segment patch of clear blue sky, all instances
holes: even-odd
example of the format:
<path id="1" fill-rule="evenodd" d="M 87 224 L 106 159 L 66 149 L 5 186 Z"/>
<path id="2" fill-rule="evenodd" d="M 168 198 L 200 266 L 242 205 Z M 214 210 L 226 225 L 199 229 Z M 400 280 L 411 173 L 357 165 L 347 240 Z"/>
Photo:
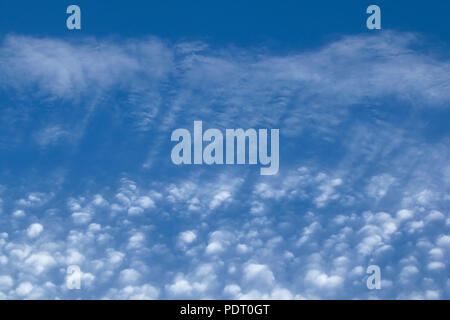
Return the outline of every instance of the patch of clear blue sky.
<path id="1" fill-rule="evenodd" d="M 448 20 L 450 13 L 450 2 L 441 0 L 429 1 L 386 1 L 382 0 L 372 1 L 361 0 L 329 1 L 320 0 L 310 1 L 287 0 L 279 1 L 228 1 L 219 0 L 179 1 L 170 0 L 160 1 L 88 1 L 84 0 L 70 1 L 24 1 L 2 0 L 0 4 L 0 31 L 2 35 L 12 33 L 40 36 L 69 36 L 86 35 L 100 37 L 115 35 L 126 37 L 137 37 L 149 34 L 172 40 L 188 39 L 203 40 L 215 45 L 232 44 L 241 47 L 265 45 L 273 50 L 289 50 L 313 46 L 321 43 L 334 35 L 370 32 L 365 25 L 366 16 L 365 11 L 370 4 L 378 4 L 382 10 L 382 28 L 400 31 L 413 31 L 423 33 L 445 42 L 450 41 L 450 31 Z M 65 24 L 66 15 L 65 10 L 69 4 L 78 4 L 82 10 L 82 31 L 76 32 L 67 30 Z"/>

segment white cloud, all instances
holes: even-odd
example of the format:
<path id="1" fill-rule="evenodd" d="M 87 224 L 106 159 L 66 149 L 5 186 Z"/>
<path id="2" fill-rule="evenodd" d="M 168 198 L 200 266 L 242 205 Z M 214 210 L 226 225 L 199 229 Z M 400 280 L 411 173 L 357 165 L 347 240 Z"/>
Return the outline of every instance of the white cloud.
<path id="1" fill-rule="evenodd" d="M 13 278 L 11 276 L 5 275 L 1 275 L 0 278 L 0 289 L 1 291 L 5 290 L 5 291 L 9 289 L 13 286 L 14 282 Z"/>
<path id="2" fill-rule="evenodd" d="M 197 237 L 195 231 L 190 230 L 179 233 L 179 238 L 182 243 L 184 243 L 189 244 L 195 241 Z"/>
<path id="3" fill-rule="evenodd" d="M 142 196 L 137 200 L 137 204 L 143 208 L 146 209 L 150 208 L 154 208 L 155 207 L 155 203 L 154 202 L 150 197 L 146 196 Z"/>
<path id="4" fill-rule="evenodd" d="M 419 270 L 416 266 L 411 265 L 407 265 L 401 270 L 400 274 L 400 278 L 408 278 L 416 275 L 419 274 L 420 271 Z"/>
<path id="5" fill-rule="evenodd" d="M 91 221 L 92 218 L 90 213 L 86 212 L 74 212 L 71 216 L 75 224 L 86 224 Z"/>
<path id="6" fill-rule="evenodd" d="M 210 208 L 212 209 L 216 209 L 218 207 L 224 202 L 230 198 L 231 196 L 230 192 L 226 191 L 222 191 L 215 195 L 210 204 Z"/>
<path id="7" fill-rule="evenodd" d="M 7 74 L 12 86 L 20 86 L 29 85 L 36 81 L 40 88 L 60 97 L 70 98 L 75 96 L 95 85 L 105 88 L 117 84 L 137 84 L 135 77 L 141 70 L 145 70 L 147 79 L 159 78 L 164 76 L 171 64 L 171 53 L 156 39 L 120 46 L 110 43 L 105 43 L 100 46 L 88 41 L 84 43 L 70 44 L 64 41 L 47 38 L 36 39 L 31 37 L 15 36 L 6 37 L 0 50 L 0 55 L 5 62 L 2 66 L 2 71 Z"/>
<path id="8" fill-rule="evenodd" d="M 414 214 L 414 212 L 410 210 L 403 209 L 397 212 L 397 218 L 400 220 L 407 220 L 413 218 Z"/>
<path id="9" fill-rule="evenodd" d="M 135 270 L 130 268 L 131 269 L 125 269 L 120 272 L 120 281 L 124 284 L 132 284 L 137 283 L 141 276 L 139 272 Z"/>
<path id="10" fill-rule="evenodd" d="M 97 194 L 96 196 L 95 194 L 93 201 L 92 201 L 95 206 L 101 207 L 105 207 L 109 205 L 108 201 L 104 199 L 102 195 Z"/>
<path id="11" fill-rule="evenodd" d="M 210 242 L 206 248 L 206 253 L 209 254 L 217 254 L 223 251 L 224 249 L 221 243 L 219 242 Z"/>
<path id="12" fill-rule="evenodd" d="M 38 274 L 48 271 L 49 267 L 50 268 L 57 264 L 56 263 L 55 259 L 47 252 L 37 252 L 39 253 L 34 253 L 29 256 L 25 261 L 26 265 L 27 265 L 31 268 L 33 273 Z"/>
<path id="13" fill-rule="evenodd" d="M 128 243 L 128 248 L 131 249 L 137 249 L 143 246 L 144 240 L 145 242 L 145 237 L 143 233 L 138 232 L 130 237 Z"/>
<path id="14" fill-rule="evenodd" d="M 39 236 L 44 229 L 42 225 L 38 223 L 33 223 L 28 227 L 27 232 L 28 237 L 33 238 L 35 238 Z"/>
<path id="15" fill-rule="evenodd" d="M 191 294 L 193 289 L 190 283 L 185 279 L 184 279 L 182 275 L 178 275 L 177 277 L 172 284 L 168 286 L 168 289 L 170 293 L 176 296 L 179 295 L 189 295 Z"/>
<path id="16" fill-rule="evenodd" d="M 247 265 L 244 269 L 244 278 L 245 280 L 260 283 L 264 285 L 271 285 L 274 283 L 275 279 L 274 275 L 270 269 L 267 265 L 259 264 L 255 264 L 254 263 Z"/>
<path id="17" fill-rule="evenodd" d="M 320 182 L 322 180 L 326 180 L 320 184 L 318 188 L 321 192 L 321 194 L 314 199 L 315 202 L 318 207 L 322 207 L 330 200 L 334 200 L 338 198 L 339 194 L 335 192 L 335 188 L 341 185 L 343 181 L 339 178 L 329 180 L 324 174 L 319 174 L 317 178 L 318 178 Z"/>
<path id="18" fill-rule="evenodd" d="M 33 285 L 29 282 L 24 282 L 20 283 L 16 290 L 16 292 L 19 296 L 24 297 L 30 294 L 33 289 Z"/>
<path id="19" fill-rule="evenodd" d="M 368 191 L 367 191 L 369 196 L 374 198 L 379 199 L 383 198 L 387 193 L 392 184 L 395 182 L 395 178 L 388 174 L 383 174 L 383 175 L 372 177 L 369 185 L 368 186 Z"/>
<path id="20" fill-rule="evenodd" d="M 134 216 L 142 214 L 145 211 L 140 207 L 130 207 L 128 210 L 128 215 Z"/>
<path id="21" fill-rule="evenodd" d="M 434 262 L 430 262 L 427 267 L 428 269 L 433 271 L 434 270 L 440 270 L 445 269 L 445 264 L 441 262 L 436 261 Z"/>
<path id="22" fill-rule="evenodd" d="M 85 259 L 84 255 L 77 250 L 75 249 L 69 249 L 67 253 L 66 260 L 66 264 L 69 265 L 81 265 Z"/>
<path id="23" fill-rule="evenodd" d="M 12 215 L 13 215 L 14 218 L 21 218 L 25 216 L 26 215 L 24 211 L 22 210 L 15 210 Z"/>
<path id="24" fill-rule="evenodd" d="M 153 300 L 158 298 L 159 294 L 159 289 L 149 284 L 145 284 L 140 286 L 127 286 L 119 290 L 115 289 L 111 289 L 107 296 L 105 297 L 106 299 L 135 300 Z"/>
<path id="25" fill-rule="evenodd" d="M 238 285 L 234 284 L 230 284 L 232 285 L 226 285 L 223 291 L 226 296 L 233 297 L 233 298 L 239 295 L 241 291 L 241 289 Z"/>
<path id="26" fill-rule="evenodd" d="M 20 206 L 29 207 L 38 207 L 43 205 L 49 201 L 52 197 L 54 195 L 50 194 L 47 194 L 38 192 L 34 192 L 29 194 L 26 198 L 19 199 L 17 202 Z"/>
<path id="27" fill-rule="evenodd" d="M 332 150 L 345 155 L 333 158 L 333 165 L 324 164 L 321 159 L 305 160 L 285 166 L 276 177 L 255 177 L 240 168 L 226 168 L 218 174 L 201 171 L 175 182 L 171 179 L 142 184 L 123 178 L 117 191 L 105 185 L 100 195 L 90 189 L 67 201 L 72 220 L 53 213 L 58 202 L 50 203 L 53 193 L 28 192 L 1 207 L 27 211 L 22 220 L 13 220 L 13 224 L 32 223 L 37 213 L 46 229 L 46 241 L 31 241 L 11 228 L 9 235 L 0 237 L 0 265 L 11 274 L 0 279 L 10 292 L 4 295 L 27 297 L 68 297 L 58 281 L 68 263 L 83 264 L 83 283 L 96 285 L 95 290 L 83 292 L 88 297 L 126 299 L 169 297 L 213 298 L 217 297 L 278 299 L 335 297 L 354 298 L 369 297 L 367 290 L 359 290 L 368 264 L 380 263 L 384 277 L 382 297 L 441 297 L 449 292 L 445 287 L 445 260 L 449 248 L 447 211 L 443 205 L 448 178 L 448 143 L 439 141 L 432 145 L 416 140 L 399 123 L 387 124 L 380 120 L 370 124 L 351 121 L 352 106 L 374 104 L 368 111 L 383 115 L 384 99 L 388 95 L 407 108 L 429 108 L 448 105 L 450 65 L 447 60 L 414 49 L 419 39 L 412 35 L 387 32 L 374 37 L 360 36 L 344 37 L 320 48 L 277 56 L 270 53 L 255 54 L 245 49 L 213 49 L 197 44 L 171 45 L 155 39 L 122 42 L 85 40 L 78 43 L 47 38 L 6 37 L 0 48 L 1 87 L 43 97 L 50 103 L 82 97 L 89 103 L 74 103 L 83 117 L 75 121 L 86 124 L 95 104 L 109 102 L 109 89 L 119 89 L 124 98 L 112 112 L 126 112 L 141 130 L 152 128 L 162 136 L 175 125 L 190 124 L 199 113 L 208 114 L 211 126 L 224 127 L 233 123 L 242 127 L 280 126 L 286 139 L 307 136 L 313 143 L 325 140 Z M 70 136 L 72 131 L 84 131 L 59 120 L 37 130 L 34 141 L 49 147 Z M 26 230 L 29 237 L 37 237 L 41 232 L 30 227 Z M 159 93 L 159 85 L 171 93 L 169 99 Z M 343 124 L 350 123 L 344 135 L 339 135 Z M 237 212 L 211 212 L 232 207 Z M 166 226 L 179 222 L 170 233 Z M 152 122 L 157 113 L 162 123 Z M 174 84 L 167 80 L 168 75 L 177 80 Z M 400 274 L 401 281 L 388 278 Z M 190 249 L 179 251 L 181 243 Z M 141 214 L 150 208 L 152 215 Z M 135 223 L 137 213 L 142 223 Z"/>
<path id="28" fill-rule="evenodd" d="M 327 289 L 333 289 L 343 284 L 343 280 L 340 276 L 334 275 L 330 276 L 325 273 L 321 272 L 318 270 L 311 270 L 309 271 L 308 271 L 305 277 L 305 282 L 309 285 L 322 289 L 324 288 Z"/>
<path id="29" fill-rule="evenodd" d="M 69 136 L 69 133 L 57 125 L 55 125 L 46 128 L 37 133 L 35 136 L 36 143 L 42 147 L 46 147 L 48 145 L 53 145 L 58 143 L 63 139 L 68 136 Z"/>
<path id="30" fill-rule="evenodd" d="M 426 217 L 425 219 L 427 222 L 440 220 L 444 220 L 445 218 L 444 214 L 436 210 L 432 210 Z"/>
<path id="31" fill-rule="evenodd" d="M 438 237 L 437 241 L 437 245 L 444 248 L 450 248 L 450 236 L 448 235 L 442 235 Z"/>

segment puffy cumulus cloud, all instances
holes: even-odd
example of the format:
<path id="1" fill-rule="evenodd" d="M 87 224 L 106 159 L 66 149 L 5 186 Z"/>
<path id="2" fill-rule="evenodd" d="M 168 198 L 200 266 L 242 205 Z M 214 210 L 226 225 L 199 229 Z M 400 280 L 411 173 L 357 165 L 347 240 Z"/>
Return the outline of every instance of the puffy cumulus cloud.
<path id="1" fill-rule="evenodd" d="M 130 284 L 137 283 L 141 276 L 139 272 L 133 269 L 125 269 L 120 272 L 120 281 L 125 284 Z"/>
<path id="2" fill-rule="evenodd" d="M 225 174 L 220 174 L 213 180 L 208 179 L 206 183 L 199 181 L 199 178 L 191 178 L 176 184 L 170 184 L 166 190 L 167 194 L 166 199 L 173 204 L 173 208 L 179 211 L 198 212 L 205 215 L 218 210 L 226 208 L 229 204 L 235 202 L 235 192 L 244 181 L 244 179 L 235 177 L 236 176 Z"/>
<path id="3" fill-rule="evenodd" d="M 445 215 L 439 211 L 435 210 L 433 210 L 426 216 L 425 220 L 428 222 L 433 221 L 445 220 Z"/>
<path id="4" fill-rule="evenodd" d="M 445 265 L 443 262 L 435 261 L 434 262 L 430 262 L 427 267 L 430 270 L 444 270 L 446 266 Z"/>
<path id="5" fill-rule="evenodd" d="M 12 214 L 13 217 L 16 218 L 21 218 L 25 216 L 26 215 L 24 211 L 25 210 L 22 210 L 18 209 L 20 210 L 15 210 Z"/>
<path id="6" fill-rule="evenodd" d="M 174 279 L 173 283 L 167 286 L 167 291 L 168 289 L 169 293 L 175 296 L 183 295 L 184 296 L 190 296 L 193 290 L 193 285 L 181 275 L 179 275 Z"/>
<path id="7" fill-rule="evenodd" d="M 32 192 L 34 193 L 30 193 L 27 197 L 17 200 L 17 204 L 20 206 L 27 207 L 38 207 L 43 205 L 50 200 L 53 196 L 53 194 L 47 194 L 39 192 Z"/>
<path id="8" fill-rule="evenodd" d="M 104 298 L 106 299 L 127 300 L 153 300 L 158 298 L 160 293 L 158 289 L 153 286 L 149 284 L 145 284 L 140 286 L 127 286 L 121 289 L 116 289 L 114 288 L 110 290 Z"/>
<path id="9" fill-rule="evenodd" d="M 210 297 L 214 294 L 213 290 L 217 290 L 218 283 L 217 273 L 221 267 L 220 264 L 210 263 L 202 263 L 194 268 L 192 271 L 186 274 L 180 273 L 177 274 L 170 283 L 165 286 L 166 291 L 169 297 L 174 298 L 187 298 L 197 296 Z"/>
<path id="10" fill-rule="evenodd" d="M 414 216 L 414 212 L 410 210 L 402 209 L 403 210 L 399 210 L 396 215 L 398 220 L 406 220 L 410 219 Z"/>
<path id="11" fill-rule="evenodd" d="M 239 285 L 235 284 L 229 284 L 228 286 L 227 284 L 223 290 L 224 295 L 230 297 L 234 297 L 241 293 L 241 289 Z"/>
<path id="12" fill-rule="evenodd" d="M 347 176 L 343 173 L 340 178 L 313 168 L 300 167 L 289 171 L 271 180 L 260 178 L 244 184 L 241 177 L 219 173 L 209 179 L 219 181 L 240 181 L 227 189 L 234 199 L 228 203 L 229 209 L 235 209 L 238 201 L 240 210 L 247 210 L 238 220 L 228 216 L 229 211 L 190 215 L 179 213 L 180 208 L 188 209 L 189 204 L 179 201 L 197 198 L 200 206 L 211 211 L 209 204 L 220 191 L 222 185 L 204 190 L 190 186 L 188 196 L 171 182 L 145 185 L 126 179 L 121 179 L 116 190 L 93 197 L 79 196 L 67 200 L 70 213 L 89 211 L 92 217 L 89 223 L 77 224 L 70 219 L 64 224 L 62 219 L 57 233 L 45 234 L 45 240 L 18 237 L 21 233 L 2 234 L 0 245 L 3 266 L 10 270 L 2 279 L 2 294 L 11 297 L 41 298 L 46 297 L 69 297 L 71 292 L 65 288 L 66 267 L 70 265 L 79 266 L 82 271 L 82 286 L 85 296 L 110 299 L 193 298 L 274 299 L 411 297 L 412 288 L 417 296 L 432 298 L 435 291 L 441 297 L 446 294 L 442 284 L 448 268 L 446 261 L 449 251 L 447 226 L 443 223 L 447 217 L 444 210 L 395 207 L 391 210 L 379 211 L 358 210 L 353 204 L 341 200 L 345 197 L 361 198 L 344 186 L 338 198 L 326 200 L 321 208 L 315 200 L 324 193 L 332 194 L 343 185 L 332 181 L 338 179 L 345 181 Z M 365 287 L 367 265 L 379 265 L 382 271 L 383 289 L 374 293 Z M 133 223 L 127 209 L 135 206 L 152 210 L 151 215 L 141 215 L 139 223 Z M 163 230 L 175 220 L 182 222 L 175 226 L 172 240 Z M 57 217 L 51 215 L 42 219 L 42 225 L 52 225 Z M 138 201 L 143 197 L 155 199 L 149 208 Z M 256 200 L 265 208 L 257 214 L 252 213 Z M 421 227 L 412 232 L 412 223 L 420 223 Z M 274 214 L 274 204 L 283 209 Z M 124 209 L 113 211 L 115 204 Z M 361 188 L 364 195 L 368 188 Z M 375 204 L 381 200 L 373 198 Z"/>
<path id="13" fill-rule="evenodd" d="M 223 251 L 224 249 L 221 243 L 219 242 L 210 242 L 206 248 L 206 250 L 205 250 L 207 254 L 217 254 Z"/>
<path id="14" fill-rule="evenodd" d="M 111 248 L 107 249 L 107 264 L 114 269 L 121 265 L 125 257 L 125 254 L 121 252 L 115 250 Z"/>
<path id="15" fill-rule="evenodd" d="M 210 203 L 210 208 L 213 209 L 217 208 L 218 207 L 223 203 L 227 201 L 230 197 L 231 196 L 229 192 L 227 191 L 222 191 L 214 195 L 214 196 Z"/>
<path id="16" fill-rule="evenodd" d="M 153 200 L 148 196 L 142 196 L 138 198 L 137 202 L 143 209 L 154 208 L 155 206 L 155 204 Z"/>
<path id="17" fill-rule="evenodd" d="M 184 244 L 189 244 L 193 242 L 197 239 L 197 235 L 196 235 L 195 231 L 189 230 L 187 231 L 181 232 L 179 235 L 179 241 Z"/>
<path id="18" fill-rule="evenodd" d="M 441 247 L 448 249 L 450 248 L 450 235 L 440 235 L 437 239 L 436 244 Z"/>
<path id="19" fill-rule="evenodd" d="M 54 258 L 47 252 L 38 252 L 32 254 L 28 257 L 26 258 L 25 263 L 26 266 L 30 267 L 32 273 L 38 274 L 38 275 L 46 271 L 50 268 L 56 264 L 56 262 Z"/>
<path id="20" fill-rule="evenodd" d="M 234 236 L 231 232 L 224 230 L 219 230 L 211 233 L 209 238 L 209 242 L 205 250 L 206 254 L 215 255 L 215 254 L 219 254 L 225 250 L 226 250 L 229 245 L 233 242 L 233 238 Z"/>
<path id="21" fill-rule="evenodd" d="M 21 297 L 27 297 L 32 291 L 34 287 L 33 286 L 30 282 L 23 282 L 17 287 L 16 292 L 16 294 Z"/>
<path id="22" fill-rule="evenodd" d="M 91 221 L 92 218 L 90 213 L 88 212 L 74 212 L 71 216 L 75 224 L 86 224 Z"/>
<path id="23" fill-rule="evenodd" d="M 251 289 L 247 291 L 243 292 L 241 286 L 234 284 L 229 284 L 223 289 L 223 293 L 224 297 L 232 299 L 245 300 L 282 300 L 305 299 L 302 295 L 298 294 L 294 294 L 289 290 L 285 288 L 277 286 L 270 286 L 271 289 L 267 290 L 263 289 Z"/>
<path id="24" fill-rule="evenodd" d="M 308 271 L 305 277 L 305 281 L 308 285 L 322 289 L 334 289 L 338 287 L 343 284 L 343 280 L 344 279 L 339 276 L 335 275 L 329 276 L 326 274 L 317 270 L 312 270 Z"/>
<path id="25" fill-rule="evenodd" d="M 418 275 L 420 272 L 420 271 L 416 266 L 412 265 L 407 265 L 401 269 L 401 271 L 399 275 L 400 279 L 405 280 L 406 280 L 411 277 Z"/>
<path id="26" fill-rule="evenodd" d="M 159 297 L 159 289 L 149 284 L 142 286 L 141 280 L 148 271 L 142 260 L 144 256 L 139 252 L 134 253 L 130 250 L 146 249 L 144 232 L 134 229 L 126 230 L 113 228 L 107 223 L 112 221 L 105 214 L 109 205 L 105 195 L 98 195 L 93 198 L 82 196 L 68 199 L 67 203 L 70 211 L 78 212 L 89 211 L 92 223 L 76 221 L 52 214 L 41 216 L 41 223 L 32 223 L 25 231 L 26 238 L 16 232 L 12 240 L 7 233 L 0 234 L 0 259 L 2 266 L 9 270 L 7 274 L 0 274 L 2 298 L 10 298 L 45 299 L 50 298 L 73 297 L 72 292 L 66 286 L 67 271 L 69 266 L 76 266 L 81 272 L 81 287 L 85 295 L 97 298 L 115 298 L 146 299 Z M 119 289 L 110 291 L 109 283 L 116 283 Z M 47 226 L 52 232 L 43 233 L 43 225 Z M 126 240 L 118 242 L 114 241 L 113 235 Z M 33 216 L 27 216 L 23 219 L 36 220 Z M 98 295 L 99 286 L 101 289 L 102 294 Z"/>
<path id="27" fill-rule="evenodd" d="M 339 200 L 340 195 L 337 189 L 343 182 L 342 178 L 335 177 L 331 177 L 327 174 L 323 172 L 318 171 L 314 168 L 301 167 L 287 172 L 271 183 L 263 182 L 256 184 L 253 191 L 254 197 L 252 211 L 254 213 L 260 213 L 264 211 L 264 200 L 275 200 L 273 201 L 294 200 L 313 201 L 316 207 L 321 208 L 325 207 L 331 202 Z M 263 178 L 261 180 L 267 180 Z"/>
<path id="28" fill-rule="evenodd" d="M 318 207 L 322 207 L 326 204 L 329 199 L 334 200 L 338 198 L 339 198 L 339 194 L 335 192 L 335 188 L 342 184 L 342 180 L 338 178 L 337 179 L 327 180 L 321 183 L 317 188 L 321 191 L 320 195 L 315 198 L 314 201 Z M 321 181 L 325 179 L 327 175 L 321 174 L 319 174 L 318 179 Z"/>
<path id="29" fill-rule="evenodd" d="M 155 208 L 156 207 L 156 203 L 162 196 L 159 192 L 155 190 L 151 190 L 144 192 L 137 188 L 135 182 L 126 178 L 121 178 L 121 186 L 115 196 L 110 202 L 110 210 L 117 212 L 126 212 L 130 216 L 138 216 Z"/>
<path id="30" fill-rule="evenodd" d="M 96 196 L 95 194 L 93 201 L 92 199 L 92 204 L 99 207 L 105 207 L 109 205 L 108 201 L 104 199 L 102 195 L 98 194 Z"/>
<path id="31" fill-rule="evenodd" d="M 67 265 L 81 265 L 85 259 L 84 255 L 77 250 L 73 248 L 71 248 L 67 250 L 67 255 L 65 261 Z"/>
<path id="32" fill-rule="evenodd" d="M 44 229 L 42 225 L 38 223 L 32 223 L 27 229 L 27 234 L 29 238 L 35 238 L 39 236 Z"/>
<path id="33" fill-rule="evenodd" d="M 145 240 L 145 236 L 143 233 L 139 232 L 135 234 L 131 235 L 128 241 L 128 245 L 127 248 L 130 249 L 136 249 L 141 248 L 144 244 Z"/>
<path id="34" fill-rule="evenodd" d="M 131 215 L 139 215 L 143 213 L 144 212 L 143 208 L 139 207 L 131 207 L 129 208 L 128 209 L 128 214 Z"/>
<path id="35" fill-rule="evenodd" d="M 224 291 L 226 294 L 234 299 L 245 300 L 290 300 L 297 299 L 295 300 L 304 299 L 301 295 L 293 295 L 290 291 L 285 288 L 274 288 L 271 292 L 267 293 L 254 289 L 244 293 L 236 289 L 241 289 L 238 287 L 236 288 L 227 286 Z"/>
<path id="36" fill-rule="evenodd" d="M 275 278 L 272 272 L 268 266 L 261 264 L 257 264 L 251 263 L 244 268 L 244 275 L 243 273 L 244 280 L 251 282 L 255 282 L 259 285 L 265 286 L 269 285 L 269 286 L 273 284 L 275 280 Z"/>

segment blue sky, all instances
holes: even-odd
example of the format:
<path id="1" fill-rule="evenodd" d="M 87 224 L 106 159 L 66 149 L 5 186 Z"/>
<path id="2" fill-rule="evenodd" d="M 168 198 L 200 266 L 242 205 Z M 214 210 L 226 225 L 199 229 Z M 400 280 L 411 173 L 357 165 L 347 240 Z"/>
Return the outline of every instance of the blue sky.
<path id="1" fill-rule="evenodd" d="M 82 10 L 82 31 L 66 30 L 66 7 L 76 2 L 54 1 L 32 2 L 25 6 L 9 0 L 0 2 L 0 298 L 160 299 L 188 298 L 261 299 L 448 299 L 450 295 L 449 265 L 450 245 L 450 197 L 449 128 L 450 79 L 448 5 L 441 1 L 377 1 L 316 2 L 302 5 L 297 1 L 196 2 L 166 1 L 156 4 L 133 1 L 77 1 Z M 175 166 L 170 160 L 172 130 L 193 127 L 193 120 L 202 120 L 205 128 L 280 128 L 280 169 L 277 175 L 261 176 L 256 166 Z M 382 7 L 382 31 L 367 31 L 365 10 L 372 3 Z M 69 290 L 64 282 L 68 265 L 78 265 L 83 273 L 81 290 Z M 381 266 L 382 290 L 368 290 L 366 284 L 368 265 Z"/>

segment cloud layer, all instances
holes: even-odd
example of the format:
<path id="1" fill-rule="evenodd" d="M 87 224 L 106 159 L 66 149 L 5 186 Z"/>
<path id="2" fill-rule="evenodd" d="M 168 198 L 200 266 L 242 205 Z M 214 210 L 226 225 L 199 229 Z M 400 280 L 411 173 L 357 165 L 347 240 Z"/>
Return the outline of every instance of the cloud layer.
<path id="1" fill-rule="evenodd" d="M 211 48 L 206 43 L 188 42 L 171 43 L 155 38 L 123 40 L 85 39 L 77 43 L 59 39 L 6 36 L 0 47 L 0 151 L 6 164 L 1 170 L 0 206 L 0 298 L 89 298 L 122 299 L 192 298 L 279 299 L 343 298 L 436 299 L 449 297 L 450 218 L 449 213 L 450 190 L 449 135 L 446 123 L 450 98 L 450 62 L 436 45 L 430 46 L 419 35 L 383 32 L 378 35 L 343 37 L 311 51 L 277 55 L 266 50 L 235 48 Z M 170 131 L 180 127 L 190 128 L 194 120 L 202 120 L 207 126 L 222 128 L 280 128 L 280 174 L 263 178 L 251 167 L 176 167 L 170 163 Z M 382 290 L 367 290 L 367 266 L 379 265 L 382 272 Z M 78 265 L 82 271 L 81 290 L 69 290 L 66 285 L 67 266 Z"/>

